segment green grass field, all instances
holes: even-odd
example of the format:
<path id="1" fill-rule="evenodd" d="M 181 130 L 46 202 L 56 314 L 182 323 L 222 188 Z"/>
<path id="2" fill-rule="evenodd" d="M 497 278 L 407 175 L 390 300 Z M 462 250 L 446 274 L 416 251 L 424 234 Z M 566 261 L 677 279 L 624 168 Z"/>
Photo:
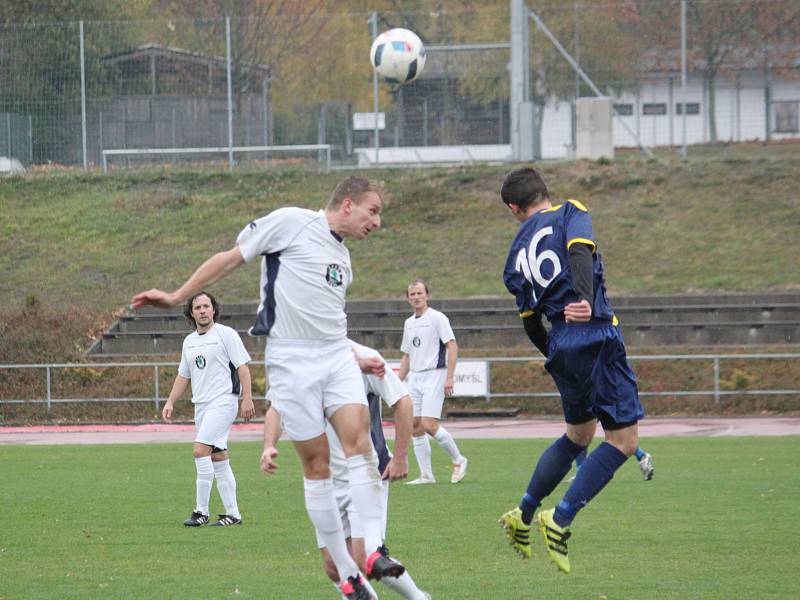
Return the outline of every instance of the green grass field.
<path id="1" fill-rule="evenodd" d="M 495 520 L 517 502 L 526 485 L 532 464 L 547 441 L 461 441 L 462 450 L 470 457 L 470 472 L 463 484 L 416 487 L 393 485 L 390 503 L 389 545 L 424 589 L 438 599 L 601 599 L 796 598 L 800 527 L 796 498 L 800 485 L 800 447 L 796 438 L 655 438 L 642 441 L 655 458 L 655 480 L 643 483 L 637 465 L 629 460 L 609 486 L 576 520 L 570 547 L 573 573 L 562 576 L 543 556 L 542 545 L 537 537 L 532 561 L 522 561 L 513 554 Z M 281 474 L 270 479 L 258 471 L 259 444 L 240 443 L 231 445 L 245 525 L 235 528 L 190 530 L 180 524 L 194 506 L 194 472 L 190 445 L 0 446 L 2 522 L 0 529 L 0 599 L 175 598 L 336 598 L 322 571 L 310 523 L 305 515 L 299 466 L 290 445 L 282 443 Z M 435 469 L 444 477 L 444 455 L 435 449 Z M 211 510 L 222 510 L 214 490 Z"/>

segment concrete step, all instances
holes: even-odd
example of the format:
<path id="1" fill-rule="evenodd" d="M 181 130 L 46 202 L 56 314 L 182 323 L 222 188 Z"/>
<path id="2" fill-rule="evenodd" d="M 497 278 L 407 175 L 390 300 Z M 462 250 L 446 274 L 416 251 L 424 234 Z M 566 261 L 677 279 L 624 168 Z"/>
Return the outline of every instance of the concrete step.
<path id="1" fill-rule="evenodd" d="M 632 306 L 617 309 L 616 314 L 623 324 L 631 326 L 676 323 L 695 323 L 708 324 L 744 321 L 764 323 L 769 322 L 800 322 L 800 303 L 774 303 L 770 305 L 751 306 L 733 304 L 717 305 Z M 519 325 L 519 316 L 513 307 L 492 306 L 484 309 L 474 308 L 453 308 L 446 312 L 453 326 Z M 191 324 L 181 315 L 169 314 L 124 315 L 112 328 L 110 332 L 129 332 L 167 331 L 192 332 Z M 401 327 L 409 315 L 409 311 L 365 310 L 360 309 L 348 312 L 348 321 L 350 328 L 374 327 Z M 246 330 L 253 324 L 255 316 L 254 312 L 230 313 L 221 315 L 220 322 L 236 329 Z"/>
<path id="2" fill-rule="evenodd" d="M 727 294 L 709 295 L 635 296 L 612 298 L 628 346 L 744 344 L 800 344 L 800 294 L 782 294 Z M 431 305 L 448 314 L 460 345 L 466 348 L 527 347 L 529 343 L 522 329 L 513 301 L 510 297 L 432 300 Z M 147 307 L 122 316 L 88 353 L 106 355 L 174 354 L 180 352 L 182 338 L 193 330 L 178 308 L 166 311 Z M 411 314 L 408 304 L 402 299 L 353 301 L 348 303 L 349 333 L 355 340 L 384 351 L 397 352 L 401 343 L 403 322 Z M 254 322 L 257 303 L 223 304 L 221 322 L 239 331 L 250 353 L 262 354 L 264 341 L 248 337 L 246 332 Z"/>
<path id="3" fill-rule="evenodd" d="M 639 324 L 622 323 L 621 328 L 628 346 L 687 345 L 764 345 L 800 343 L 800 322 L 766 322 L 741 320 L 734 322 L 706 323 L 700 322 Z M 93 354 L 113 355 L 166 354 L 180 353 L 186 332 L 170 331 L 112 332 L 104 334 L 97 344 Z M 455 326 L 454 331 L 460 346 L 465 349 L 511 347 L 529 347 L 529 342 L 521 326 L 517 323 L 512 325 Z M 350 327 L 350 335 L 354 340 L 382 351 L 397 352 L 402 341 L 402 327 Z M 249 337 L 246 330 L 238 329 L 250 354 L 262 354 L 264 347 L 264 339 Z"/>
<path id="4" fill-rule="evenodd" d="M 640 295 L 624 296 L 610 295 L 611 302 L 616 310 L 635 307 L 652 308 L 725 305 L 767 307 L 784 304 L 800 305 L 800 293 L 765 293 L 763 294 L 720 294 L 686 295 Z M 472 298 L 431 299 L 430 306 L 446 312 L 456 309 L 507 310 L 514 310 L 514 299 L 509 295 L 488 297 Z M 364 312 L 371 313 L 410 313 L 410 307 L 404 298 L 372 300 L 352 300 L 347 303 L 347 314 Z M 255 315 L 258 302 L 243 302 L 241 303 L 224 303 L 221 307 L 221 315 L 247 314 Z M 161 315 L 182 316 L 182 309 L 165 310 L 149 307 L 145 307 L 131 312 L 135 315 Z"/>

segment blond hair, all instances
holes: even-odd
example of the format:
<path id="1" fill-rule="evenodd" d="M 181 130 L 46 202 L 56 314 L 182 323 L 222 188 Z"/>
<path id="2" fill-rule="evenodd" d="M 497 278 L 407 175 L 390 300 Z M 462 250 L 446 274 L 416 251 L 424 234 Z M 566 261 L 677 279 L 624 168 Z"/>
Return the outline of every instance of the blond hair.
<path id="1" fill-rule="evenodd" d="M 375 193 L 383 202 L 384 198 L 384 188 L 382 183 L 374 180 L 370 180 L 359 176 L 350 176 L 337 185 L 330 198 L 327 205 L 327 209 L 335 209 L 339 208 L 345 198 L 350 198 L 354 203 L 358 204 L 364 196 L 369 193 Z"/>

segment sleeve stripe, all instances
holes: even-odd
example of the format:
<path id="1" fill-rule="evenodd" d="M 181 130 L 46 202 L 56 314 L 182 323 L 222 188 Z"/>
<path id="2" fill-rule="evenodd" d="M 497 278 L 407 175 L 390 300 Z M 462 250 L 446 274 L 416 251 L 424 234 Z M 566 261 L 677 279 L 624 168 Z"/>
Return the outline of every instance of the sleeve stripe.
<path id="1" fill-rule="evenodd" d="M 592 240 L 584 238 L 575 238 L 568 241 L 567 246 L 568 250 L 573 244 L 578 243 L 582 243 L 590 246 L 594 249 L 596 248 L 596 244 Z"/>
<path id="2" fill-rule="evenodd" d="M 577 200 L 573 199 L 568 199 L 567 201 L 572 204 L 580 210 L 584 212 L 588 212 L 588 210 L 582 203 Z"/>

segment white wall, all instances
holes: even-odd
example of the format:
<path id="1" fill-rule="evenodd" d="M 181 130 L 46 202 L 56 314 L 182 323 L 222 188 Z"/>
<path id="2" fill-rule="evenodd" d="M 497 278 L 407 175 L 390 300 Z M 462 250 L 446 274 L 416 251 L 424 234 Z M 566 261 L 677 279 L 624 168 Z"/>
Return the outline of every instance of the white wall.
<path id="1" fill-rule="evenodd" d="M 633 115 L 614 118 L 614 142 L 616 147 L 632 147 L 637 145 L 634 136 L 623 127 L 622 121 L 637 135 L 645 146 L 679 146 L 682 142 L 682 115 L 677 114 L 676 104 L 682 102 L 680 77 L 672 79 L 671 96 L 669 80 L 662 78 L 643 79 L 638 90 L 626 92 L 612 100 L 614 104 L 633 104 Z M 763 73 L 753 73 L 739 77 L 738 90 L 736 79 L 718 75 L 716 82 L 716 110 L 717 140 L 723 142 L 765 140 L 765 83 Z M 542 158 L 570 158 L 572 129 L 570 102 L 553 102 L 546 105 L 542 130 Z M 702 144 L 710 141 L 708 118 L 708 101 L 700 78 L 690 78 L 687 83 L 686 104 L 699 103 L 700 114 L 686 116 L 686 128 L 687 144 Z M 771 84 L 771 97 L 773 101 L 800 101 L 800 80 L 786 80 L 773 77 Z M 644 104 L 667 104 L 666 115 L 643 115 Z M 800 133 L 775 133 L 774 109 L 772 109 L 770 139 L 800 138 Z"/>

